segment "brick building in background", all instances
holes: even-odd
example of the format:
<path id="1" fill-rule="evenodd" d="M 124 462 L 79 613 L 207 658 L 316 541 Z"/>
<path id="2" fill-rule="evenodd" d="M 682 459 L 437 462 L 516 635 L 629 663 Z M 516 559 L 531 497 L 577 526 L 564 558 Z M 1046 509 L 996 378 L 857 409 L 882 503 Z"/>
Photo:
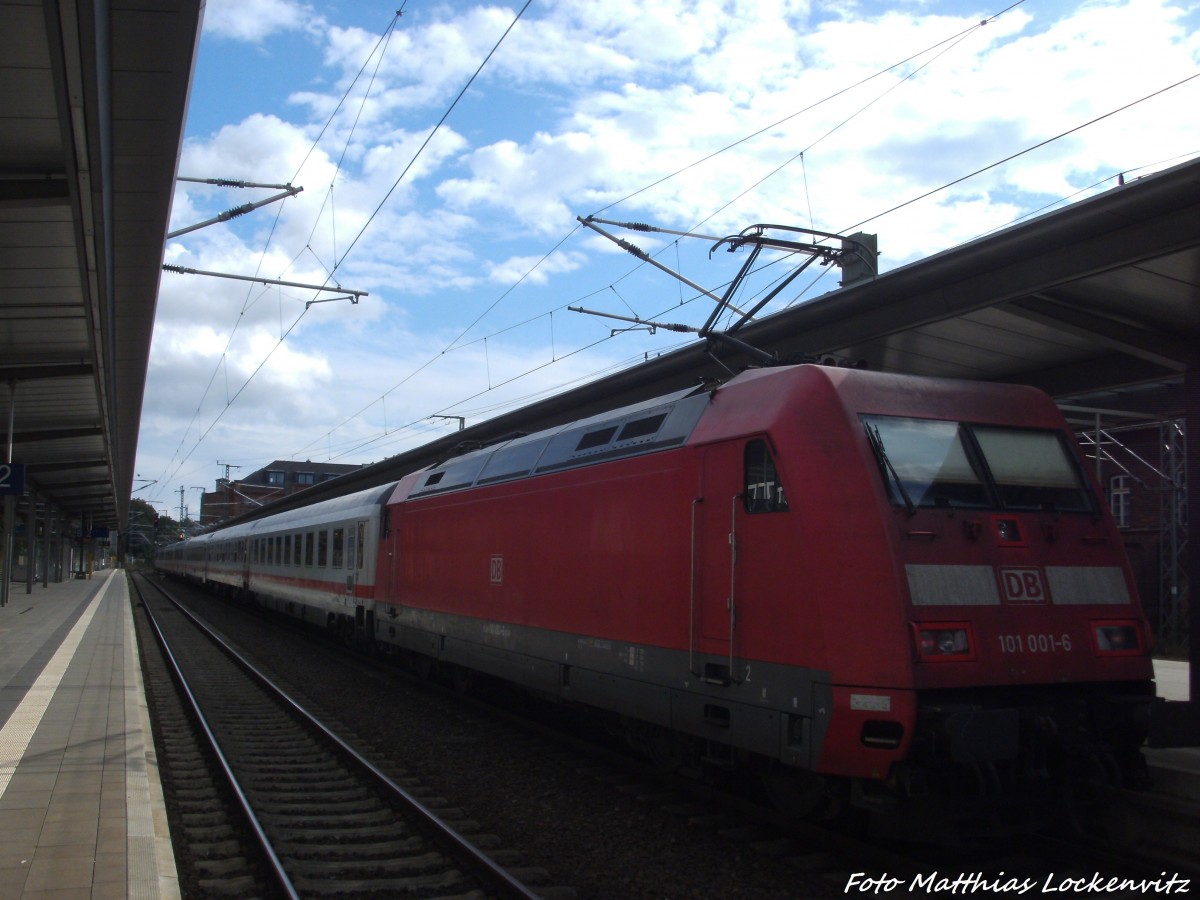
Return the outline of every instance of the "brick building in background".
<path id="1" fill-rule="evenodd" d="M 257 509 L 271 502 L 300 492 L 312 486 L 360 469 L 362 465 L 347 465 L 276 460 L 241 480 L 218 479 L 215 491 L 202 494 L 199 524 L 203 527 L 215 525 L 225 520 Z"/>
<path id="2" fill-rule="evenodd" d="M 1182 420 L 1086 429 L 1077 433 L 1084 451 L 1094 465 L 1098 433 L 1100 451 L 1099 482 L 1127 550 L 1137 587 L 1153 630 L 1156 652 L 1182 653 L 1187 622 L 1187 575 L 1183 559 L 1188 537 L 1186 514 L 1186 426 Z"/>

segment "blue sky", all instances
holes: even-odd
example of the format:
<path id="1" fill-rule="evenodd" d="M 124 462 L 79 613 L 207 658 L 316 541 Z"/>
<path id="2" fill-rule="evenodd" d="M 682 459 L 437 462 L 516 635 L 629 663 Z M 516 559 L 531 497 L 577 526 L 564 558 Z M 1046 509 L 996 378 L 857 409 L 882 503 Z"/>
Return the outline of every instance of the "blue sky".
<path id="1" fill-rule="evenodd" d="M 456 427 L 441 414 L 478 420 L 678 347 L 692 338 L 662 330 L 611 332 L 622 323 L 569 312 L 570 305 L 699 326 L 712 310 L 708 300 L 577 226 L 575 216 L 592 214 L 720 236 L 766 221 L 840 233 L 858 226 L 877 235 L 885 272 L 1029 216 L 1192 157 L 1200 150 L 1200 78 L 1165 89 L 1200 72 L 1200 11 L 1168 0 L 1090 2 L 826 4 L 773 0 L 569 0 L 513 6 L 409 0 L 394 25 L 395 3 L 208 0 L 179 175 L 304 186 L 297 198 L 167 242 L 166 262 L 191 268 L 368 291 L 361 302 L 306 303 L 334 294 L 164 273 L 139 446 L 138 476 L 158 482 L 138 495 L 177 506 L 179 488 L 211 487 L 226 461 L 248 472 L 278 458 L 374 462 Z M 717 292 L 742 261 L 699 240 L 625 233 L 625 237 Z M 171 226 L 177 229 L 271 194 L 179 183 Z M 836 269 L 803 276 L 765 314 L 837 288 Z M 1126 109 L 1030 152 L 1022 151 L 1130 104 Z M 493 54 L 456 106 L 450 107 L 493 48 Z"/>

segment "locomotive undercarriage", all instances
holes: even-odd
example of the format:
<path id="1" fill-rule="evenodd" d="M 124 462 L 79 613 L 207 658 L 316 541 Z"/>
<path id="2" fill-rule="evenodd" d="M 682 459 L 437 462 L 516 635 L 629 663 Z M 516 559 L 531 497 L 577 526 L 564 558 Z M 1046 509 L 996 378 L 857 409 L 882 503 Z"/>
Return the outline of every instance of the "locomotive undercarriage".
<path id="1" fill-rule="evenodd" d="M 1148 731 L 1152 683 L 1049 686 L 926 694 L 922 699 L 910 757 L 895 767 L 886 785 L 859 784 L 855 797 L 860 804 L 884 807 L 902 802 L 908 814 L 928 811 L 930 820 L 941 822 L 952 830 L 967 828 L 979 833 L 992 829 L 1024 829 L 1062 823 L 1078 830 L 1095 821 L 1113 804 L 1120 789 L 1145 787 L 1148 778 L 1141 749 Z"/>
<path id="2" fill-rule="evenodd" d="M 909 758 L 893 766 L 886 781 L 824 776 L 809 769 L 803 762 L 816 756 L 821 733 L 806 734 L 797 759 L 782 760 L 769 742 L 739 746 L 730 726 L 741 721 L 740 706 L 721 699 L 728 685 L 693 684 L 694 694 L 656 685 L 652 696 L 671 697 L 659 716 L 647 700 L 644 718 L 620 714 L 636 690 L 648 687 L 644 679 L 679 669 L 684 660 L 647 649 L 636 658 L 644 667 L 637 678 L 623 677 L 610 669 L 583 704 L 608 712 L 624 740 L 662 767 L 706 780 L 734 773 L 756 775 L 777 807 L 804 819 L 830 820 L 869 810 L 885 832 L 890 822 L 899 834 L 938 840 L 935 830 L 958 836 L 1031 829 L 1055 820 L 1075 826 L 1095 821 L 1119 788 L 1144 786 L 1147 772 L 1140 749 L 1147 733 L 1153 683 L 1039 686 L 922 693 Z M 556 701 L 571 703 L 585 683 L 582 669 L 534 662 L 564 655 L 560 647 L 541 647 L 536 634 L 523 634 L 523 642 L 538 649 L 530 656 L 488 652 L 456 627 L 454 616 L 419 623 L 385 615 L 381 625 L 354 615 L 362 606 L 340 615 L 298 603 L 257 597 L 259 605 L 332 629 L 347 639 L 375 637 L 375 648 L 410 653 L 419 666 L 449 665 L 448 671 L 467 673 L 466 665 L 516 683 Z M 762 666 L 755 671 L 760 685 L 772 682 L 772 669 Z M 593 649 L 573 641 L 570 648 L 576 658 Z M 633 657 L 625 644 L 612 649 L 622 661 Z M 694 721 L 677 717 L 695 706 Z M 780 675 L 794 681 L 795 669 Z M 703 696 L 693 704 L 685 698 Z"/>

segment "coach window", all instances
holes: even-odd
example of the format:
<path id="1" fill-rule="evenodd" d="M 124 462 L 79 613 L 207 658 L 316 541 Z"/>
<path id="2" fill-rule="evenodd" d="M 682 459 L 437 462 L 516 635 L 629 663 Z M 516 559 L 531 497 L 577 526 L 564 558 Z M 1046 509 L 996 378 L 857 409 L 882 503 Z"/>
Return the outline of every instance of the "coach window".
<path id="1" fill-rule="evenodd" d="M 788 510 L 788 504 L 783 486 L 780 482 L 775 464 L 769 448 L 764 440 L 759 439 L 748 442 L 745 449 L 744 462 L 745 483 L 744 494 L 745 507 L 748 513 L 759 513 L 782 512 Z"/>
<path id="2" fill-rule="evenodd" d="M 365 523 L 361 522 L 357 524 L 357 545 L 356 568 L 361 570 L 364 565 Z"/>
<path id="3" fill-rule="evenodd" d="M 280 535 L 275 537 L 275 564 L 281 566 L 286 563 L 286 558 L 284 555 L 284 549 L 283 536 Z"/>
<path id="4" fill-rule="evenodd" d="M 328 556 L 328 532 L 322 530 L 317 533 L 317 566 L 323 568 L 327 566 Z"/>
<path id="5" fill-rule="evenodd" d="M 302 548 L 303 534 L 296 534 L 294 537 L 294 552 L 292 562 L 294 566 L 299 567 L 302 563 Z"/>
<path id="6" fill-rule="evenodd" d="M 344 530 L 336 527 L 333 531 L 332 554 L 331 567 L 337 569 L 343 568 L 344 563 Z"/>
<path id="7" fill-rule="evenodd" d="M 282 561 L 284 565 L 289 565 L 292 563 L 293 545 L 293 536 L 290 534 L 284 538 L 284 555 Z"/>
<path id="8" fill-rule="evenodd" d="M 309 567 L 313 566 L 314 548 L 314 533 L 310 531 L 305 534 L 304 566 Z"/>

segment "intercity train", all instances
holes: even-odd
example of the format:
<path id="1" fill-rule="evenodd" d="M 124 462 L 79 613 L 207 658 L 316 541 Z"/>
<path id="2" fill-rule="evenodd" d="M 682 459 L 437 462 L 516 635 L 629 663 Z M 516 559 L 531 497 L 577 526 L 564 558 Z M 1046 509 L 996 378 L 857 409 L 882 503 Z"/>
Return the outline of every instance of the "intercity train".
<path id="1" fill-rule="evenodd" d="M 621 728 L 630 742 L 664 765 L 755 773 L 787 805 L 806 813 L 854 805 L 877 809 L 908 803 L 980 805 L 1073 802 L 1096 787 L 1137 780 L 1153 691 L 1149 632 L 1119 535 L 1072 433 L 1052 400 L 1033 388 L 925 378 L 809 364 L 747 370 L 717 388 L 699 387 L 454 455 L 390 484 L 206 533 L 157 552 L 158 568 L 406 657 L 424 669 L 485 673 L 560 702 L 591 708 Z"/>

